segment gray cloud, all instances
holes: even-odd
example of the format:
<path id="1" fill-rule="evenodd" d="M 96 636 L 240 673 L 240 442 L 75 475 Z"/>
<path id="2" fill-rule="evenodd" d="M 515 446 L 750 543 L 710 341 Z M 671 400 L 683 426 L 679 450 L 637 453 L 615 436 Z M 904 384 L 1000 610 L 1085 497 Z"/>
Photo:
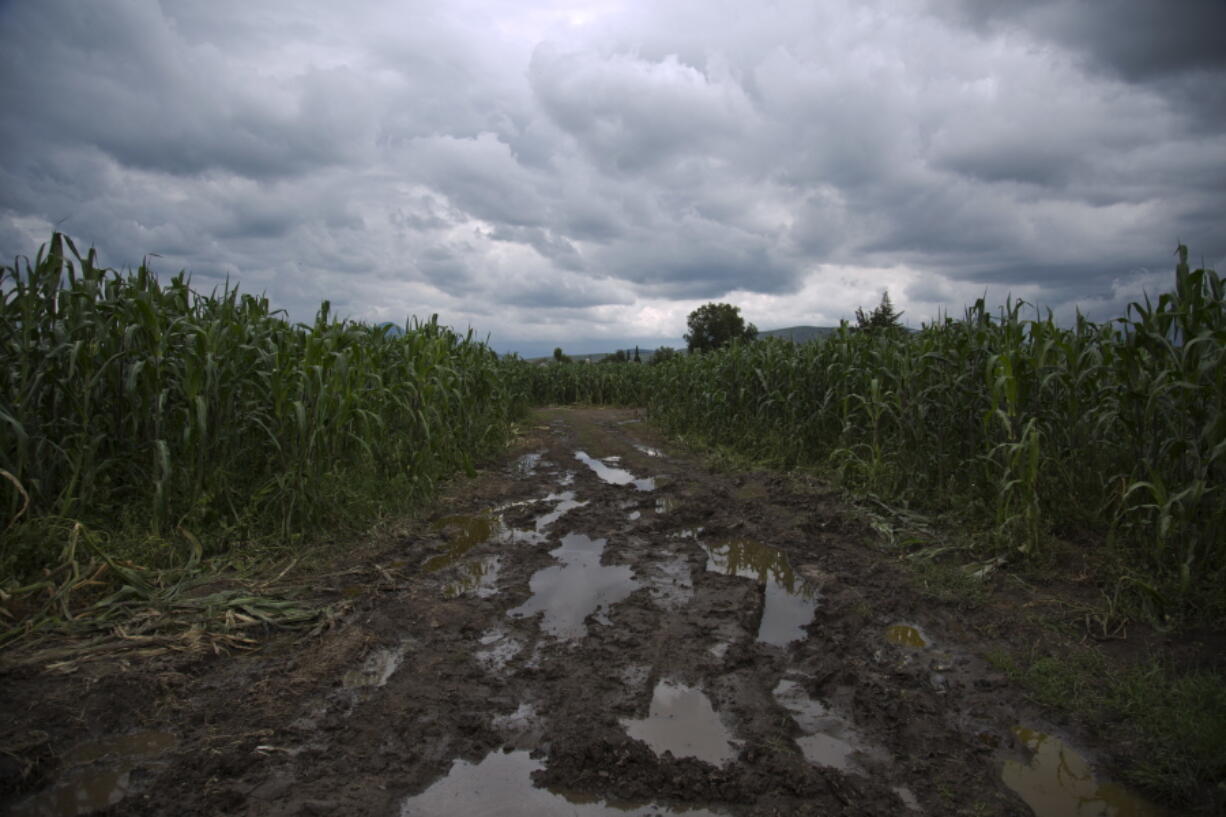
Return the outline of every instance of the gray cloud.
<path id="1" fill-rule="evenodd" d="M 306 320 L 324 297 L 353 318 L 397 321 L 438 312 L 448 322 L 492 335 L 501 349 L 602 348 L 681 336 L 685 314 L 704 300 L 740 298 L 759 327 L 839 319 L 888 286 L 916 323 L 983 293 L 1022 293 L 1068 314 L 1078 304 L 1103 316 L 1166 278 L 1176 240 L 1215 265 L 1226 253 L 1220 214 L 1226 201 L 1226 50 L 1219 46 L 1226 8 L 1215 0 L 1168 6 L 1142 0 L 1089 3 L 808 2 L 518 3 L 475 0 L 445 4 L 116 0 L 0 5 L 0 104 L 0 255 L 32 254 L 57 222 L 83 244 L 97 244 L 106 263 L 130 266 L 151 252 L 163 272 L 187 268 L 203 288 L 229 277 Z"/>

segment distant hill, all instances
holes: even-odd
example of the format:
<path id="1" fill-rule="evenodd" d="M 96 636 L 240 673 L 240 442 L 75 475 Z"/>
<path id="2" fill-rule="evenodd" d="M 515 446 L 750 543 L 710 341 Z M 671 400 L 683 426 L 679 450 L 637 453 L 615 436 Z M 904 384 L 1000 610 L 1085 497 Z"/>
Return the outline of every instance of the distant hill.
<path id="1" fill-rule="evenodd" d="M 758 331 L 758 338 L 774 337 L 792 341 L 798 343 L 805 343 L 815 340 L 823 339 L 837 332 L 837 327 L 824 327 L 805 325 L 800 325 L 778 329 Z"/>

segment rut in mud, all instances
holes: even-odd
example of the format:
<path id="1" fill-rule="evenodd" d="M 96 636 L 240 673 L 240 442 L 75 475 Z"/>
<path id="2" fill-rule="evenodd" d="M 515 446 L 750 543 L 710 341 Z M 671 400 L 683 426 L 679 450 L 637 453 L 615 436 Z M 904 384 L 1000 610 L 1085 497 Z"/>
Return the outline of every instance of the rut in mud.
<path id="1" fill-rule="evenodd" d="M 515 458 L 459 489 L 436 513 L 330 591 L 349 608 L 337 627 L 303 646 L 284 638 L 249 656 L 110 671 L 40 700 L 52 717 L 78 715 L 55 739 L 83 745 L 76 756 L 62 756 L 57 782 L 41 794 L 12 803 L 12 814 L 79 814 L 97 809 L 130 814 L 604 815 L 608 814 L 851 815 L 1157 814 L 1120 788 L 1103 782 L 1004 681 L 974 656 L 977 637 L 953 611 L 927 610 L 873 543 L 874 535 L 823 485 L 771 474 L 712 474 L 694 458 L 672 450 L 630 410 L 559 409 L 539 413 Z M 39 700 L 37 677 L 14 681 L 15 699 Z M 84 739 L 120 733 L 127 743 L 93 745 Z"/>

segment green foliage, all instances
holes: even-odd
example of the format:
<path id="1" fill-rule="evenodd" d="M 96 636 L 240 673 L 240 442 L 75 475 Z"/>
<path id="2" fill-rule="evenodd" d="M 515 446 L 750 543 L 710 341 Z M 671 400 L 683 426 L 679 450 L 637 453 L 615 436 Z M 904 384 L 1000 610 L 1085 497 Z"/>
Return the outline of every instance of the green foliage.
<path id="1" fill-rule="evenodd" d="M 611 364 L 628 363 L 631 359 L 625 350 L 618 350 L 612 354 L 606 356 L 599 361 L 602 364 Z"/>
<path id="2" fill-rule="evenodd" d="M 561 347 L 555 347 L 553 354 L 554 361 L 558 363 L 568 363 L 572 362 L 572 358 L 564 353 Z"/>
<path id="3" fill-rule="evenodd" d="M 952 512 L 988 535 L 979 537 L 988 555 L 1042 559 L 1054 533 L 1100 544 L 1099 563 L 1113 565 L 1109 593 L 1131 611 L 1160 624 L 1178 619 L 1220 621 L 1226 610 L 1226 376 L 1226 302 L 1222 280 L 1213 270 L 1190 270 L 1182 246 L 1172 291 L 1129 308 L 1127 316 L 1099 325 L 1080 316 L 1067 328 L 1013 300 L 993 314 L 980 299 L 958 320 L 948 318 L 916 332 L 861 332 L 845 326 L 819 344 L 797 345 L 771 338 L 727 347 L 713 354 L 679 356 L 648 367 L 613 367 L 626 377 L 598 379 L 578 367 L 532 390 L 537 401 L 645 405 L 666 430 L 718 447 L 745 452 L 784 467 L 803 465 L 833 470 L 849 488 L 925 512 Z"/>
<path id="4" fill-rule="evenodd" d="M 896 311 L 893 306 L 887 290 L 883 292 L 880 304 L 870 313 L 865 313 L 861 307 L 856 310 L 857 331 L 870 332 L 893 332 L 903 330 L 900 321 L 902 313 Z"/>
<path id="5" fill-rule="evenodd" d="M 666 346 L 662 346 L 656 350 L 648 361 L 649 365 L 655 365 L 663 363 L 677 357 L 679 353 L 676 349 Z"/>
<path id="6" fill-rule="evenodd" d="M 753 341 L 757 335 L 757 328 L 752 324 L 746 325 L 738 307 L 722 303 L 708 303 L 691 312 L 686 321 L 690 331 L 684 337 L 690 352 L 701 352 L 719 349 L 737 340 Z"/>
<path id="7" fill-rule="evenodd" d="M 122 538 L 181 542 L 192 533 L 214 554 L 258 538 L 291 541 L 319 527 L 352 524 L 383 507 L 422 499 L 442 476 L 464 469 L 501 446 L 517 413 L 526 406 L 526 383 L 511 374 L 521 362 L 500 362 L 487 347 L 431 321 L 406 328 L 404 332 L 335 320 L 326 301 L 312 324 L 291 325 L 262 299 L 226 287 L 207 296 L 192 291 L 183 273 L 162 285 L 146 266 L 126 275 L 98 267 L 94 251 L 82 257 L 68 238 L 57 233 L 34 261 L 0 268 L 0 528 L 5 530 L 0 582 L 55 563 L 63 540 L 50 537 L 79 520 L 124 553 Z"/>

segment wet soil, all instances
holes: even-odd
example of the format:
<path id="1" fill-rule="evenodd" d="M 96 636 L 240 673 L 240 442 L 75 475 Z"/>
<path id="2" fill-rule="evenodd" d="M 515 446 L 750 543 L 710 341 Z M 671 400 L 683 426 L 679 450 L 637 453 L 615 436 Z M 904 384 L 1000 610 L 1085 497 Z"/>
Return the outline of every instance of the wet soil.
<path id="1" fill-rule="evenodd" d="M 170 655 L 89 664 L 66 676 L 48 668 L 0 667 L 5 747 L 37 747 L 0 758 L 1 810 L 15 815 L 128 814 L 216 815 L 656 814 L 795 815 L 1117 815 L 1157 813 L 1122 789 L 1098 779 L 1070 726 L 1050 723 L 979 656 L 993 644 L 957 608 L 924 601 L 867 525 L 829 488 L 814 480 L 767 473 L 717 473 L 661 436 L 633 410 L 556 409 L 536 413 L 508 459 L 453 487 L 427 518 L 336 555 L 336 569 L 317 575 L 313 593 L 341 611 L 333 627 L 314 637 L 269 631 L 256 651 L 230 655 Z"/>

